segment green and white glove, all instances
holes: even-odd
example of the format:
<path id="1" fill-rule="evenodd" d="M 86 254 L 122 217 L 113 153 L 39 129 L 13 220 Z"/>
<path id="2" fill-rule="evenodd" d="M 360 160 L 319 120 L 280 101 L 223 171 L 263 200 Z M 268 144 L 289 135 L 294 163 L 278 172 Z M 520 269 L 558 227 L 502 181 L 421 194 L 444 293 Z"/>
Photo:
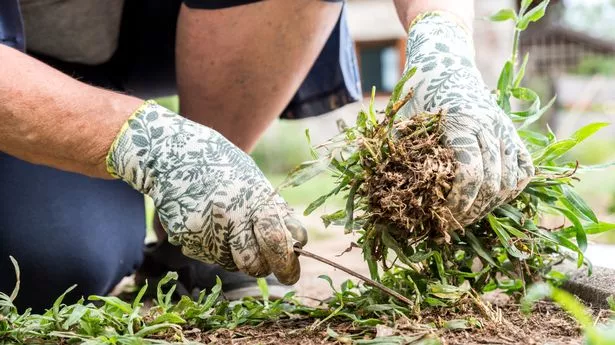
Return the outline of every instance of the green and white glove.
<path id="1" fill-rule="evenodd" d="M 483 217 L 493 209 L 517 196 L 527 184 L 534 172 L 531 156 L 518 135 L 512 122 L 498 105 L 495 96 L 488 90 L 475 63 L 473 42 L 469 31 L 449 13 L 431 12 L 419 16 L 410 26 L 407 44 L 406 70 L 416 67 L 416 73 L 406 87 L 414 87 L 414 99 L 400 110 L 401 116 L 410 116 L 422 112 L 436 112 L 442 109 L 447 113 L 444 129 L 445 144 L 454 149 L 458 166 L 453 186 L 447 197 L 448 207 L 455 222 L 451 222 L 452 229 L 467 225 Z"/>
<path id="2" fill-rule="evenodd" d="M 261 277 L 273 272 L 281 283 L 292 284 L 299 280 L 300 270 L 298 259 L 293 250 L 294 243 L 306 244 L 307 238 L 306 231 L 249 156 L 214 130 L 189 120 L 158 105 L 152 101 L 146 101 L 126 122 L 111 147 L 107 159 L 107 169 L 111 175 L 121 178 L 137 190 L 151 197 L 158 212 L 161 223 L 167 232 L 170 243 L 181 246 L 185 255 L 204 262 L 218 264 L 228 270 L 240 270 L 252 276 Z"/>

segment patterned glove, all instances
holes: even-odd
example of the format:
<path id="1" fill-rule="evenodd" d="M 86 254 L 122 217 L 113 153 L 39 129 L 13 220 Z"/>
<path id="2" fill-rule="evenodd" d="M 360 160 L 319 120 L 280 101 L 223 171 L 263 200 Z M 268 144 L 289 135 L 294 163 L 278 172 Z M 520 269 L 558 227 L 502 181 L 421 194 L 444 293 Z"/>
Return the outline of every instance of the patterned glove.
<path id="1" fill-rule="evenodd" d="M 497 206 L 517 196 L 527 184 L 534 173 L 531 157 L 518 135 L 512 122 L 498 105 L 495 98 L 487 88 L 475 64 L 473 43 L 470 33 L 449 13 L 426 13 L 416 19 L 410 27 L 407 45 L 406 70 L 416 67 L 416 73 L 407 84 L 405 88 L 414 87 L 414 99 L 400 110 L 401 116 L 412 116 L 423 111 L 436 112 L 441 109 L 447 113 L 444 129 L 445 144 L 454 150 L 458 166 L 454 183 L 447 197 L 448 207 L 456 222 L 451 222 L 452 229 L 467 225 L 483 217 Z"/>
<path id="2" fill-rule="evenodd" d="M 143 104 L 128 120 L 113 143 L 107 157 L 107 169 L 111 175 L 121 178 L 137 190 L 151 197 L 154 201 L 161 222 L 168 234 L 170 243 L 182 246 L 182 252 L 189 257 L 209 263 L 216 263 L 228 270 L 241 270 L 250 275 L 260 277 L 273 273 L 283 284 L 293 284 L 298 280 L 300 272 L 299 260 L 292 250 L 297 240 L 303 244 L 307 241 L 306 230 L 292 215 L 287 205 L 275 191 L 250 157 L 214 130 L 193 122 L 158 105 L 151 100 Z"/>

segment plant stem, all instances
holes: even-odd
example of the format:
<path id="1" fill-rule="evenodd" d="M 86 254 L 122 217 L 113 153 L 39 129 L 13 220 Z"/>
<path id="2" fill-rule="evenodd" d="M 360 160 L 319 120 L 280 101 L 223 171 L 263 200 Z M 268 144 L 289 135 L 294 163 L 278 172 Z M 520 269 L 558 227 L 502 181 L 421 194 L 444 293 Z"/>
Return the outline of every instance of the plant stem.
<path id="1" fill-rule="evenodd" d="M 334 262 L 327 259 L 318 255 L 297 247 L 293 248 L 296 253 L 316 260 L 341 270 L 344 272 L 364 281 L 368 285 L 379 289 L 385 293 L 409 305 L 413 305 L 412 301 L 407 298 L 399 293 L 387 287 L 380 283 L 366 277 L 360 274 Z"/>
<path id="2" fill-rule="evenodd" d="M 514 76 L 515 74 L 515 67 L 517 63 L 518 58 L 519 44 L 520 33 L 521 31 L 519 29 L 515 28 L 513 38 L 513 42 L 511 60 L 512 65 L 513 69 L 512 71 Z"/>

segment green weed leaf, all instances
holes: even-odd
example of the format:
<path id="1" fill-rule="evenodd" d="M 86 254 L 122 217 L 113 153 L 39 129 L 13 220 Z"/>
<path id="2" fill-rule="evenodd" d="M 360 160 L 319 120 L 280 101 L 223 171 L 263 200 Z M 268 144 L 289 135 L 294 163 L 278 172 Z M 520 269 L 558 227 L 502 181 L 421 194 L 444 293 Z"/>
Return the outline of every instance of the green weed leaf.
<path id="1" fill-rule="evenodd" d="M 512 9 L 502 9 L 497 12 L 489 17 L 490 20 L 493 21 L 497 22 L 511 20 L 515 22 L 517 21 L 517 16 L 514 10 Z"/>
<path id="2" fill-rule="evenodd" d="M 522 15 L 517 23 L 516 28 L 519 30 L 526 30 L 530 22 L 535 22 L 542 18 L 545 14 L 546 9 L 549 3 L 549 0 L 544 0 L 528 12 Z"/>

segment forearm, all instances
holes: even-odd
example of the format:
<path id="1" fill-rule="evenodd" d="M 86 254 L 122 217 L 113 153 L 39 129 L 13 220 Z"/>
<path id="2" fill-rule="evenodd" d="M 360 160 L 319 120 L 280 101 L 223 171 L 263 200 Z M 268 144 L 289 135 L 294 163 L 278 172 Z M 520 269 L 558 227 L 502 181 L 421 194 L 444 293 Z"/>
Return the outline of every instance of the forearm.
<path id="1" fill-rule="evenodd" d="M 207 11 L 182 7 L 178 23 L 177 46 L 177 70 L 181 112 L 186 117 L 217 130 L 244 151 L 249 152 L 266 129 L 282 112 L 308 73 L 339 18 L 342 4 L 311 0 L 266 1 L 244 6 L 239 6 L 219 11 Z"/>
<path id="2" fill-rule="evenodd" d="M 45 165 L 64 170 L 101 178 L 111 178 L 105 167 L 105 158 L 111 144 L 123 124 L 133 111 L 143 102 L 139 99 L 93 87 L 80 82 L 28 56 L 8 47 L 0 45 L 0 125 L 0 151 L 4 152 L 32 163 Z"/>
<path id="3" fill-rule="evenodd" d="M 474 0 L 395 0 L 395 3 L 398 14 L 403 26 L 407 29 L 415 17 L 416 18 L 421 13 L 429 11 L 447 11 L 457 16 L 467 28 L 471 30 L 474 17 Z"/>

